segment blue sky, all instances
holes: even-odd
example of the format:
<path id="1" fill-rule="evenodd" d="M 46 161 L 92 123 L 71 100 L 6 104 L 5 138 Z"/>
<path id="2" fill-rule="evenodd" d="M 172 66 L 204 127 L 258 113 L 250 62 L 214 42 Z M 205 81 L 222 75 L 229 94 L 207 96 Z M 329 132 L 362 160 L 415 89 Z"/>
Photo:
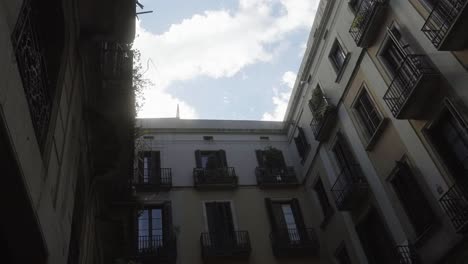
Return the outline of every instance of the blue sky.
<path id="1" fill-rule="evenodd" d="M 138 117 L 174 117 L 179 103 L 181 118 L 261 120 L 282 120 L 304 51 L 317 6 L 318 0 L 142 0 L 144 11 L 153 10 L 153 14 L 139 15 L 135 47 L 141 51 L 144 68 L 149 67 L 144 76 L 154 83 L 144 91 L 145 103 Z"/>

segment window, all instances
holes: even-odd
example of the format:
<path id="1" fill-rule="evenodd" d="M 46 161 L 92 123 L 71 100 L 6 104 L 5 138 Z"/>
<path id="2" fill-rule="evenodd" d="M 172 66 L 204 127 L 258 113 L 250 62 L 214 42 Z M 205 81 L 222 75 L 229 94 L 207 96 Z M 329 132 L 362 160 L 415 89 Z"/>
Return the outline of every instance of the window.
<path id="1" fill-rule="evenodd" d="M 308 153 L 310 149 L 310 145 L 308 142 L 304 132 L 302 128 L 301 127 L 297 127 L 298 131 L 298 134 L 294 139 L 297 150 L 303 162 L 307 157 Z"/>
<path id="2" fill-rule="evenodd" d="M 235 238 L 235 230 L 231 208 L 231 202 L 205 202 L 206 218 L 210 239 L 213 244 L 217 245 L 221 245 L 230 241 Z"/>
<path id="3" fill-rule="evenodd" d="M 369 264 L 386 264 L 399 263 L 394 252 L 395 246 L 393 241 L 382 219 L 374 207 L 356 227 L 357 232 Z"/>
<path id="4" fill-rule="evenodd" d="M 356 164 L 354 157 L 354 156 L 351 151 L 347 141 L 346 141 L 341 133 L 337 133 L 337 139 L 332 149 L 333 154 L 334 152 L 335 159 L 340 170 L 341 171 L 352 171 L 353 166 L 357 165 Z"/>
<path id="5" fill-rule="evenodd" d="M 138 155 L 138 169 L 137 182 L 143 184 L 155 183 L 160 180 L 161 175 L 161 171 L 160 152 L 158 151 L 141 151 Z"/>
<path id="6" fill-rule="evenodd" d="M 138 238 L 137 249 L 139 254 L 154 252 L 160 248 L 166 246 L 173 237 L 172 230 L 172 220 L 170 203 L 169 202 L 159 206 L 148 207 L 138 211 L 137 220 L 137 240 Z"/>
<path id="7" fill-rule="evenodd" d="M 366 89 L 362 87 L 362 89 L 353 105 L 355 111 L 359 121 L 363 129 L 364 134 L 367 141 L 369 142 L 371 139 L 377 132 L 383 121 L 383 117 L 382 116 L 376 107 Z"/>
<path id="8" fill-rule="evenodd" d="M 324 217 L 325 218 L 329 217 L 333 210 L 328 198 L 325 188 L 321 179 L 319 178 L 317 182 L 314 187 L 314 189 L 317 195 Z"/>
<path id="9" fill-rule="evenodd" d="M 354 13 L 356 13 L 359 9 L 360 6 L 363 1 L 370 1 L 368 0 L 351 0 L 349 3 L 349 5 Z"/>
<path id="10" fill-rule="evenodd" d="M 293 199 L 284 201 L 273 201 L 269 198 L 266 198 L 265 200 L 268 213 L 270 220 L 272 231 L 277 238 L 283 239 L 287 241 L 293 242 L 301 240 L 301 238 L 307 236 L 304 222 L 300 208 L 299 203 L 297 199 Z"/>
<path id="11" fill-rule="evenodd" d="M 340 74 L 344 68 L 347 59 L 347 55 L 338 41 L 339 40 L 335 40 L 334 44 L 332 46 L 329 56 L 329 58 L 336 72 L 340 75 Z"/>
<path id="12" fill-rule="evenodd" d="M 342 242 L 335 252 L 335 257 L 339 264 L 349 264 L 353 263 L 351 261 L 345 245 L 344 242 Z"/>
<path id="13" fill-rule="evenodd" d="M 397 25 L 392 25 L 387 31 L 387 37 L 381 50 L 379 54 L 382 59 L 392 79 L 396 74 L 398 69 L 405 59 L 408 54 L 414 54 L 410 46 L 407 41 L 403 36 L 400 31 L 396 26 Z"/>
<path id="14" fill-rule="evenodd" d="M 197 168 L 210 169 L 226 168 L 227 164 L 226 155 L 224 150 L 214 151 L 203 151 L 197 150 L 196 152 L 195 150 L 195 155 Z"/>
<path id="15" fill-rule="evenodd" d="M 451 174 L 457 182 L 464 184 L 468 180 L 466 176 L 468 171 L 468 130 L 465 122 L 461 115 L 457 111 L 450 101 L 446 100 L 445 105 L 443 109 L 436 120 L 426 128 L 426 132 Z"/>
<path id="16" fill-rule="evenodd" d="M 285 168 L 286 166 L 283 154 L 281 151 L 275 148 L 270 147 L 265 150 L 256 150 L 256 156 L 259 167 L 271 169 L 281 168 Z"/>
<path id="17" fill-rule="evenodd" d="M 397 166 L 395 169 L 394 174 L 391 180 L 391 184 L 402 204 L 406 213 L 408 216 L 417 236 L 421 235 L 433 225 L 436 217 L 431 207 L 415 177 L 406 161 L 397 162 Z"/>

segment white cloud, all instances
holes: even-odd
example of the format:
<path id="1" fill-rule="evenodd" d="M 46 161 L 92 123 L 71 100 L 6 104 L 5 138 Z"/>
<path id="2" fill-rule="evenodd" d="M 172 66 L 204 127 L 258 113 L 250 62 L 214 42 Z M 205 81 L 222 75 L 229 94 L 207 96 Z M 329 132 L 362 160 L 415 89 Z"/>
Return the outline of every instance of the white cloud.
<path id="1" fill-rule="evenodd" d="M 194 108 L 182 101 L 163 91 L 153 88 L 149 88 L 144 91 L 144 95 L 146 99 L 143 107 L 137 116 L 141 118 L 158 117 L 176 117 L 177 105 L 179 104 L 180 117 L 184 119 L 194 119 L 198 118 L 198 115 Z"/>
<path id="2" fill-rule="evenodd" d="M 300 29 L 307 29 L 311 27 L 316 10 L 318 0 L 239 0 L 238 9 L 234 11 L 224 10 L 208 10 L 183 20 L 179 24 L 174 24 L 165 32 L 159 35 L 154 34 L 143 28 L 137 23 L 137 37 L 135 41 L 135 47 L 141 51 L 142 62 L 150 61 L 150 70 L 146 75 L 155 85 L 153 92 L 145 92 L 146 104 L 140 114 L 161 113 L 167 109 L 154 110 L 158 105 L 171 106 L 178 102 L 185 106 L 190 113 L 196 114 L 195 110 L 180 100 L 169 95 L 168 86 L 177 81 L 187 81 L 199 77 L 220 78 L 231 77 L 240 72 L 244 67 L 261 62 L 271 62 L 287 34 Z M 161 98 L 152 97 L 153 94 L 163 95 Z M 164 99 L 170 101 L 160 102 Z M 181 113 L 182 117 L 186 117 Z"/>
<path id="3" fill-rule="evenodd" d="M 275 107 L 272 112 L 265 112 L 262 117 L 262 120 L 269 121 L 284 121 L 284 116 L 286 112 L 289 100 L 291 95 L 292 89 L 296 80 L 297 74 L 290 71 L 288 71 L 283 74 L 282 81 L 283 86 L 282 87 L 282 93 L 275 86 L 273 89 L 274 96 L 272 98 L 273 103 Z"/>

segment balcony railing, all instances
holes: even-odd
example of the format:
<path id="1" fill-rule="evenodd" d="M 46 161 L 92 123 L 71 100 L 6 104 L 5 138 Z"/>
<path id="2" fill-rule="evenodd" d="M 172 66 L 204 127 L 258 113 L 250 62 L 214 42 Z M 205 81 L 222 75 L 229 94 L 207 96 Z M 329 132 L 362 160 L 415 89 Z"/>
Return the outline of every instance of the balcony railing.
<path id="1" fill-rule="evenodd" d="M 466 35 L 466 27 L 468 22 L 467 13 L 468 12 L 466 7 L 468 2 L 467 0 L 438 0 L 421 29 L 437 49 L 442 50 L 458 50 L 466 48 L 468 39 Z"/>
<path id="2" fill-rule="evenodd" d="M 136 188 L 138 192 L 138 190 L 144 191 L 145 190 L 166 189 L 170 189 L 172 186 L 172 173 L 171 168 L 165 168 L 151 169 L 145 168 L 147 169 L 136 169 L 133 184 Z"/>
<path id="3" fill-rule="evenodd" d="M 226 187 L 233 188 L 237 186 L 238 179 L 236 175 L 234 167 L 226 167 L 224 168 L 215 168 L 211 169 L 203 168 L 194 168 L 193 173 L 195 187 Z"/>
<path id="4" fill-rule="evenodd" d="M 212 232 L 208 232 L 202 233 L 200 237 L 200 241 L 202 249 L 202 258 L 246 258 L 250 255 L 251 251 L 251 247 L 249 235 L 247 231 L 233 231 L 235 232 L 218 233 Z"/>
<path id="5" fill-rule="evenodd" d="M 353 165 L 343 169 L 338 178 L 332 187 L 331 190 L 335 198 L 335 201 L 338 209 L 342 211 L 351 210 L 358 206 L 361 200 L 367 197 L 369 188 L 366 180 L 359 165 Z"/>
<path id="6" fill-rule="evenodd" d="M 24 1 L 20 12 L 19 17 L 11 38 L 22 83 L 29 109 L 30 114 L 35 132 L 36 138 L 41 149 L 44 144 L 50 120 L 52 105 L 52 101 L 50 91 L 50 86 L 55 84 L 49 83 L 43 49 L 41 48 L 36 27 L 37 25 L 33 19 L 33 11 L 31 5 L 31 1 Z"/>
<path id="7" fill-rule="evenodd" d="M 133 65 L 133 54 L 130 49 L 128 44 L 123 44 L 112 42 L 101 42 L 101 70 L 105 79 L 110 80 L 116 80 L 131 79 L 132 75 Z"/>
<path id="8" fill-rule="evenodd" d="M 262 187 L 288 186 L 293 185 L 297 185 L 298 181 L 293 167 L 276 168 L 258 167 L 254 170 L 256 175 L 258 185 Z"/>
<path id="9" fill-rule="evenodd" d="M 444 211 L 451 221 L 453 225 L 458 233 L 466 233 L 468 230 L 468 191 L 467 184 L 458 184 L 460 183 L 454 185 L 441 197 L 439 201 Z"/>
<path id="10" fill-rule="evenodd" d="M 283 257 L 306 256 L 313 256 L 317 254 L 319 249 L 319 243 L 314 230 L 310 228 L 304 229 L 280 229 L 275 231 L 270 234 L 273 252 L 276 257 Z"/>
<path id="11" fill-rule="evenodd" d="M 417 117 L 419 115 L 427 101 L 428 96 L 432 93 L 437 83 L 439 73 L 432 65 L 429 59 L 426 55 L 407 55 L 406 57 L 397 70 L 395 75 L 388 89 L 383 98 L 395 118 L 401 119 Z"/>
<path id="12" fill-rule="evenodd" d="M 386 0 L 365 0 L 361 2 L 358 8 L 354 19 L 352 23 L 349 31 L 351 35 L 355 41 L 357 46 L 362 47 L 368 47 L 372 39 L 372 38 L 376 36 L 375 32 L 381 25 L 378 20 L 383 18 L 384 16 L 382 11 L 387 2 Z"/>
<path id="13" fill-rule="evenodd" d="M 410 245 L 400 245 L 396 247 L 397 260 L 398 258 L 397 263 L 402 264 L 420 264 L 419 259 L 414 248 Z"/>
<path id="14" fill-rule="evenodd" d="M 148 262 L 161 260 L 169 261 L 175 259 L 177 255 L 176 238 L 175 234 L 171 232 L 172 233 L 164 235 L 142 236 L 138 236 L 138 238 L 135 258 L 142 262 Z"/>

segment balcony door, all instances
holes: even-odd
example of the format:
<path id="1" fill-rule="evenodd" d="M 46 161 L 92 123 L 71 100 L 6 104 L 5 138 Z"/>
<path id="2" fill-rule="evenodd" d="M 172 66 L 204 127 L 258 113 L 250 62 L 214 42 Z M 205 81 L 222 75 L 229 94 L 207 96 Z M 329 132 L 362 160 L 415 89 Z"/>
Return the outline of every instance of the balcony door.
<path id="1" fill-rule="evenodd" d="M 210 242 L 211 246 L 219 248 L 229 248 L 234 244 L 235 240 L 235 231 L 232 212 L 231 209 L 231 202 L 208 202 L 205 203 L 207 223 L 208 226 Z"/>
<path id="2" fill-rule="evenodd" d="M 172 223 L 171 216 L 171 208 L 169 204 L 164 204 L 164 205 L 146 208 L 138 211 L 137 218 L 137 250 L 138 254 L 156 254 L 160 253 L 162 249 L 166 247 L 171 239 L 172 235 L 171 228 Z"/>
<path id="3" fill-rule="evenodd" d="M 368 264 L 388 264 L 399 263 L 396 257 L 394 243 L 390 235 L 387 230 L 385 223 L 383 222 L 376 209 L 372 209 L 361 222 L 356 226 L 356 230 L 360 239 L 363 248 L 368 260 Z"/>
<path id="4" fill-rule="evenodd" d="M 138 167 L 139 173 L 139 177 L 138 181 L 142 184 L 157 184 L 161 182 L 161 168 L 160 151 L 143 151 L 145 152 L 140 152 L 139 157 Z"/>
<path id="5" fill-rule="evenodd" d="M 306 239 L 305 226 L 303 219 L 302 214 L 300 210 L 298 200 L 294 199 L 286 201 L 273 201 L 267 198 L 266 201 L 267 210 L 269 215 L 272 229 L 272 233 L 276 240 L 289 243 L 290 244 L 298 244 L 302 240 Z"/>

